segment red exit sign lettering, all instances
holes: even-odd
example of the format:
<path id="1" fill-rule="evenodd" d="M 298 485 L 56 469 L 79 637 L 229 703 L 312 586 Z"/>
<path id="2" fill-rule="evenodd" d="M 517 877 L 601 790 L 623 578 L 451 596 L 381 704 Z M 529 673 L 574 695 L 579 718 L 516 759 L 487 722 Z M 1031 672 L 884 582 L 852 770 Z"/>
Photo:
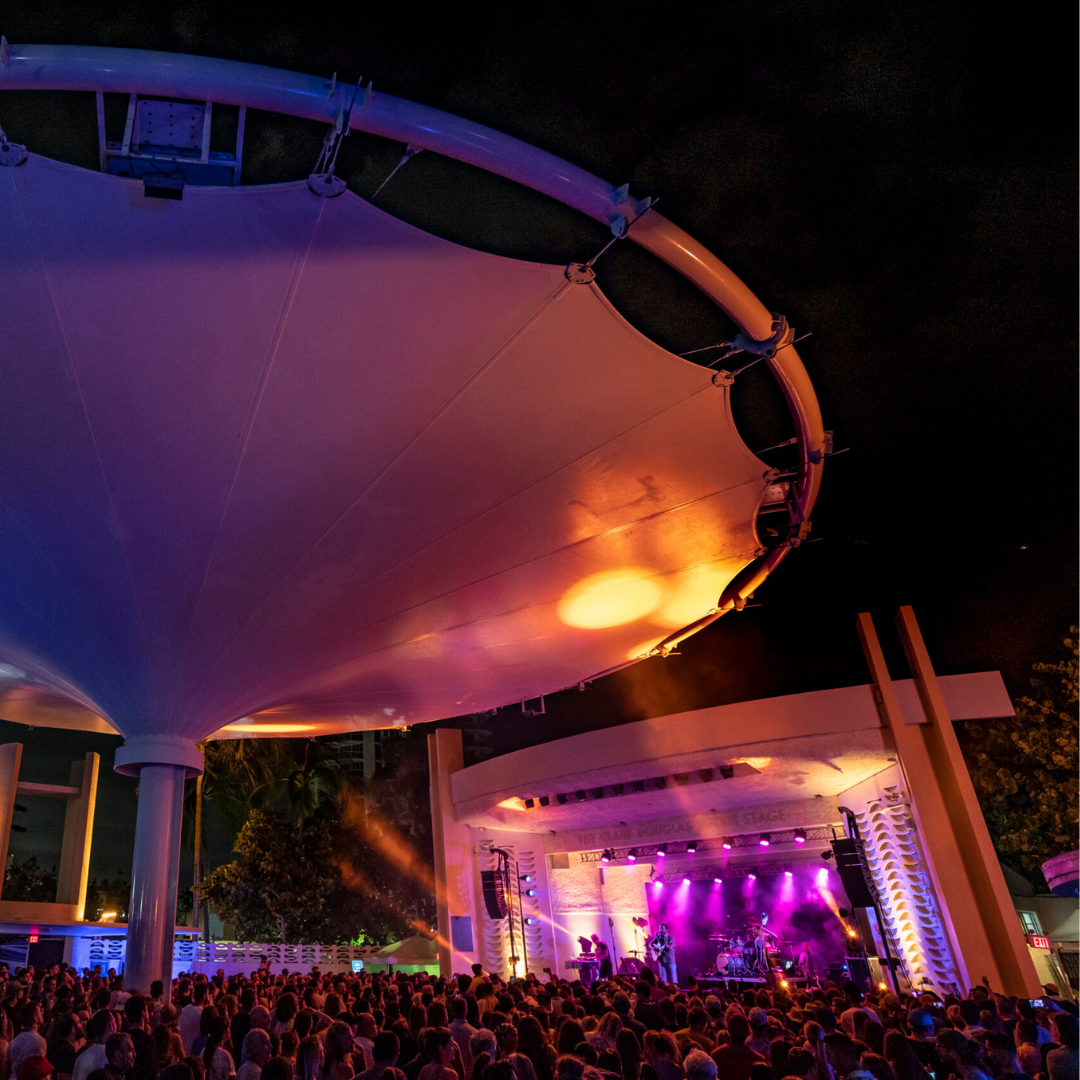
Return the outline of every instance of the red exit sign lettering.
<path id="1" fill-rule="evenodd" d="M 1051 943 L 1049 937 L 1038 935 L 1027 935 L 1027 941 L 1030 946 L 1037 949 L 1051 950 Z"/>

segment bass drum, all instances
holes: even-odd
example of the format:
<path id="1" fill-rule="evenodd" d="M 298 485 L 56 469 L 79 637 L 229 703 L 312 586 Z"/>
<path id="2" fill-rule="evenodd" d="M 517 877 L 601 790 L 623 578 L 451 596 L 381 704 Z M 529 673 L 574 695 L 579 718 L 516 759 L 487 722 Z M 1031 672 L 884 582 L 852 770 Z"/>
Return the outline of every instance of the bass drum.
<path id="1" fill-rule="evenodd" d="M 737 965 L 737 958 L 727 951 L 721 951 L 716 956 L 714 964 L 717 974 L 722 975 L 732 975 Z"/>

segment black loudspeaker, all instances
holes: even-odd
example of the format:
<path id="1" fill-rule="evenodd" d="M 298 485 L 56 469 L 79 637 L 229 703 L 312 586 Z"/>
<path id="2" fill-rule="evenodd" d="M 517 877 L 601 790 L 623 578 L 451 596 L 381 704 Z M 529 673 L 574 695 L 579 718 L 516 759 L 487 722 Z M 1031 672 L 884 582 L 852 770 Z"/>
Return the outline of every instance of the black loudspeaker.
<path id="1" fill-rule="evenodd" d="M 867 908 L 874 906 L 874 900 L 867 881 L 867 872 L 859 846 L 853 839 L 834 840 L 832 845 L 838 873 L 851 906 Z"/>
<path id="2" fill-rule="evenodd" d="M 506 918 L 508 914 L 508 907 L 504 875 L 499 871 L 481 871 L 482 886 L 486 910 L 489 917 L 498 920 Z"/>
<path id="3" fill-rule="evenodd" d="M 870 991 L 872 986 L 870 966 L 867 958 L 859 956 L 847 956 L 846 961 L 850 979 L 864 992 Z"/>

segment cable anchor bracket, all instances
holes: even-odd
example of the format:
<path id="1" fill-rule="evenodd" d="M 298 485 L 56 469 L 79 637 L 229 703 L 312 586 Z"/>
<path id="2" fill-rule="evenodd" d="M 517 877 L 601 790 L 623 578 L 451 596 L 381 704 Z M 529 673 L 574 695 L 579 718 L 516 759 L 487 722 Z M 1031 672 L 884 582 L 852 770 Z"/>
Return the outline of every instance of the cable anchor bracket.
<path id="1" fill-rule="evenodd" d="M 367 88 L 363 87 L 361 78 L 354 89 L 347 109 L 340 108 L 324 139 L 318 160 L 308 180 L 308 188 L 319 197 L 330 198 L 340 196 L 346 189 L 346 180 L 335 175 L 335 166 L 343 139 L 351 133 L 350 117 L 359 99 L 361 108 L 366 107 L 373 89 L 370 80 Z M 336 71 L 329 85 L 327 101 L 332 100 L 338 88 Z"/>

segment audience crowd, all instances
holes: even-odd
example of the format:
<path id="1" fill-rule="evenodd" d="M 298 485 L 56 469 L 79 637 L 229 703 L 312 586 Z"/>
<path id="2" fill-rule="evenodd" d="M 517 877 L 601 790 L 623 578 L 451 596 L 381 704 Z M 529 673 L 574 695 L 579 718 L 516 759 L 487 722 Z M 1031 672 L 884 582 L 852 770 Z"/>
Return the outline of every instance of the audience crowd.
<path id="1" fill-rule="evenodd" d="M 126 991 L 116 973 L 78 973 L 65 965 L 0 973 L 0 1080 L 309 1080 L 694 1080 L 1076 1080 L 1079 1071 L 1077 1013 L 1072 1003 L 1048 998 L 1033 1002 L 976 987 L 962 998 L 926 994 L 901 998 L 887 992 L 864 996 L 853 983 L 807 990 L 680 989 L 656 983 L 647 970 L 635 980 L 617 978 L 593 984 L 529 977 L 506 982 L 481 970 L 451 979 L 414 975 L 251 972 L 251 976 L 196 975 L 149 987 L 149 995 Z"/>

